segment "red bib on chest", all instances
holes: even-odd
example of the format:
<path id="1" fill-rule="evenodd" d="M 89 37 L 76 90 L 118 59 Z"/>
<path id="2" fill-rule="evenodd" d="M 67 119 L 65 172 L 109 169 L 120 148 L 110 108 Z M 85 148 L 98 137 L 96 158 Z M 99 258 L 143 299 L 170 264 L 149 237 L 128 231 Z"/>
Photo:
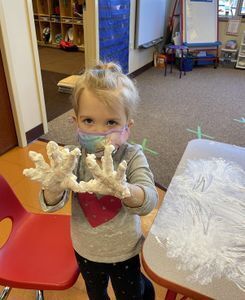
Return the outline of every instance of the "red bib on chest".
<path id="1" fill-rule="evenodd" d="M 81 207 L 86 218 L 92 227 L 96 227 L 102 224 L 107 222 L 116 216 L 122 207 L 121 200 L 113 196 L 106 195 L 98 199 L 95 194 L 83 193 L 78 193 L 78 200 Z"/>

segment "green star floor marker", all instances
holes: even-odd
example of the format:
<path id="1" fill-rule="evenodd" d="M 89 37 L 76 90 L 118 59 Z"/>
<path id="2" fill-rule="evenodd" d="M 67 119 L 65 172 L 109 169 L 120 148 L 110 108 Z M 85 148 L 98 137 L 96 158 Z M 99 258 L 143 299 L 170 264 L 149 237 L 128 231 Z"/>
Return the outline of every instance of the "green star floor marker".
<path id="1" fill-rule="evenodd" d="M 241 117 L 240 119 L 232 119 L 235 121 L 240 123 L 245 124 L 245 117 Z"/>
<path id="2" fill-rule="evenodd" d="M 214 139 L 214 137 L 209 136 L 202 133 L 201 127 L 198 125 L 197 127 L 197 131 L 187 128 L 186 130 L 190 132 L 195 133 L 197 134 L 197 138 L 199 139 L 203 139 L 201 138 L 204 137 L 211 139 Z"/>
<path id="3" fill-rule="evenodd" d="M 145 152 L 147 151 L 153 155 L 159 155 L 159 153 L 147 147 L 146 146 L 146 145 L 148 141 L 146 138 L 144 138 L 142 143 L 141 145 L 143 149 L 144 153 Z M 137 144 L 133 141 L 129 141 L 133 144 Z"/>

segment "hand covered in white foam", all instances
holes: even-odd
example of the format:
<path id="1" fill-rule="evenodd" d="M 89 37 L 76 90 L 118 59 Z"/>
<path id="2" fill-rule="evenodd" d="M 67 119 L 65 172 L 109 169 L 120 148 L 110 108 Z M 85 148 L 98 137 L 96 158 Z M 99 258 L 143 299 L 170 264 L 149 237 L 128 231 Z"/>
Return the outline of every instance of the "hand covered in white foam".
<path id="1" fill-rule="evenodd" d="M 50 165 L 44 161 L 43 155 L 34 151 L 30 151 L 29 155 L 31 159 L 35 164 L 35 168 L 24 169 L 23 174 L 28 177 L 32 180 L 35 180 L 41 183 L 43 189 L 46 189 L 55 193 L 60 193 L 66 189 L 70 189 L 74 191 L 80 191 L 81 188 L 76 181 L 76 176 L 72 173 L 77 163 L 78 158 L 81 154 L 79 149 L 77 148 L 71 151 L 62 147 L 59 147 L 55 142 L 51 141 L 47 145 L 47 153 L 50 163 Z"/>
<path id="2" fill-rule="evenodd" d="M 126 181 L 126 177 L 125 173 L 126 171 L 127 165 L 126 161 L 122 161 L 119 165 L 117 171 L 114 170 L 112 155 L 111 155 L 114 149 L 114 145 L 105 145 L 104 155 L 101 160 L 102 162 L 101 168 L 96 161 L 96 158 L 94 154 L 88 154 L 86 158 L 86 163 L 93 176 L 95 178 L 86 183 L 86 189 L 90 192 L 98 193 L 104 195 L 112 195 L 122 199 L 130 196 L 130 192 Z M 80 182 L 81 188 L 85 187 L 84 186 L 84 182 Z"/>

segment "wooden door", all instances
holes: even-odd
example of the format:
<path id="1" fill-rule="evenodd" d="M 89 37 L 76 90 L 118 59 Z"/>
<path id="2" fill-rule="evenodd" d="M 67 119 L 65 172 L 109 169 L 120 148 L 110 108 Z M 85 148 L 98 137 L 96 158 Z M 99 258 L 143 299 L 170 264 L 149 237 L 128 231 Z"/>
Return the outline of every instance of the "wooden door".
<path id="1" fill-rule="evenodd" d="M 3 64 L 1 52 L 1 49 L 0 51 L 0 155 L 6 152 L 10 149 L 18 145 L 18 142 L 16 134 L 12 111 L 10 103 L 9 95 L 6 80 Z"/>

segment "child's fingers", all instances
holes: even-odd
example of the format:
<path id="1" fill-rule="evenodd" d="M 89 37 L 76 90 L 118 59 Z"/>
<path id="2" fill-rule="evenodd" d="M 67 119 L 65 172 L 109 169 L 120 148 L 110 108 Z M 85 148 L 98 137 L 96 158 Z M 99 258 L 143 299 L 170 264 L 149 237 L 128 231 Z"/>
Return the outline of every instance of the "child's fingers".
<path id="1" fill-rule="evenodd" d="M 36 180 L 37 181 L 42 182 L 43 178 L 43 173 L 38 170 L 34 168 L 28 168 L 30 169 L 25 169 L 23 170 L 23 174 L 32 180 Z"/>
<path id="2" fill-rule="evenodd" d="M 62 162 L 63 157 L 62 150 L 64 150 L 60 148 L 58 144 L 53 141 L 50 141 L 47 145 L 47 154 L 50 161 L 50 163 L 51 167 L 55 168 L 60 165 L 61 161 Z"/>
<path id="3" fill-rule="evenodd" d="M 114 171 L 114 169 L 112 155 L 113 150 L 115 149 L 114 146 L 110 144 L 105 146 L 104 155 L 102 158 L 102 168 L 105 174 L 112 174 Z"/>
<path id="4" fill-rule="evenodd" d="M 75 166 L 77 162 L 78 156 L 82 155 L 81 154 L 80 150 L 77 148 L 76 148 L 72 151 L 67 153 L 67 155 L 64 155 L 62 165 L 63 163 L 63 171 L 67 173 L 71 173 L 75 167 Z"/>
<path id="5" fill-rule="evenodd" d="M 125 174 L 127 166 L 127 164 L 125 160 L 123 161 L 119 164 L 115 178 L 117 179 L 115 180 L 122 181 L 125 179 Z"/>
<path id="6" fill-rule="evenodd" d="M 40 160 L 44 160 L 42 154 L 38 153 L 34 151 L 29 151 L 29 156 L 34 163 L 40 161 Z"/>
<path id="7" fill-rule="evenodd" d="M 30 151 L 29 154 L 29 156 L 31 159 L 35 164 L 36 168 L 42 169 L 46 169 L 50 167 L 49 166 L 45 161 L 42 154 L 38 153 L 34 151 Z"/>
<path id="8" fill-rule="evenodd" d="M 79 148 L 76 148 L 74 149 L 69 153 L 77 157 L 81 155 L 81 152 Z"/>
<path id="9" fill-rule="evenodd" d="M 47 155 L 49 156 L 55 151 L 58 149 L 59 149 L 59 147 L 57 143 L 53 141 L 52 141 L 48 142 L 48 143 L 46 147 L 47 151 Z"/>
<path id="10" fill-rule="evenodd" d="M 96 158 L 94 154 L 88 154 L 86 158 L 86 161 L 87 165 L 91 172 L 94 177 L 94 178 L 98 178 L 99 179 L 103 177 L 101 169 L 99 166 L 96 161 Z"/>
<path id="11" fill-rule="evenodd" d="M 23 175 L 28 176 L 26 177 L 32 178 L 33 174 L 34 174 L 36 169 L 32 168 L 28 168 L 30 169 L 24 169 L 23 171 Z"/>

